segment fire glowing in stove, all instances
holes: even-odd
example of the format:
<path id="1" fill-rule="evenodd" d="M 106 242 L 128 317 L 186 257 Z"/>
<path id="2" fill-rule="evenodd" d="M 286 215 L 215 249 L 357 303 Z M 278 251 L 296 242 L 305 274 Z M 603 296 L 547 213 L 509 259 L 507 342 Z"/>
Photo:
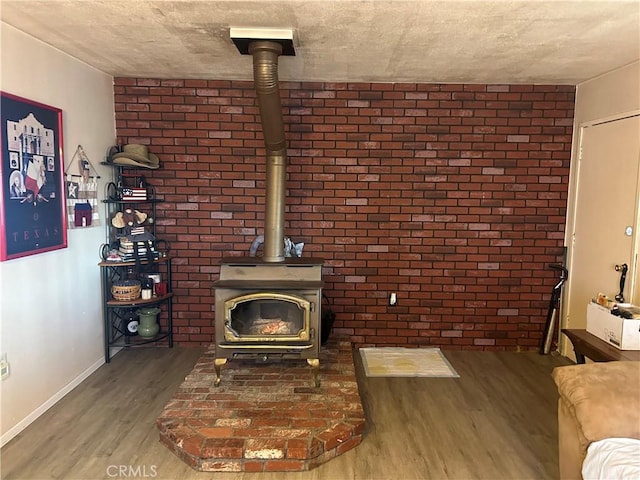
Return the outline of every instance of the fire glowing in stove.
<path id="1" fill-rule="evenodd" d="M 286 322 L 280 319 L 270 320 L 272 319 L 257 319 L 249 329 L 249 334 L 260 335 L 271 335 L 284 334 L 284 335 L 296 333 L 294 322 Z"/>

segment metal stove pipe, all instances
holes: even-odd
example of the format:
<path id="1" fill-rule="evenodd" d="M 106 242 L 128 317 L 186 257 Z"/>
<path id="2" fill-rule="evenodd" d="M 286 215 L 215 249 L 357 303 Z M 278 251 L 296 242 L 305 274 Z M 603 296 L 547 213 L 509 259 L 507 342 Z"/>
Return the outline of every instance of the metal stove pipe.
<path id="1" fill-rule="evenodd" d="M 265 40 L 257 40 L 250 43 L 248 49 L 253 58 L 254 81 L 259 108 L 267 157 L 266 168 L 265 215 L 264 247 L 263 260 L 267 262 L 281 262 L 285 260 L 284 245 L 284 226 L 286 170 L 287 162 L 285 133 L 278 79 L 278 58 L 282 53 L 282 47 L 281 43 Z"/>

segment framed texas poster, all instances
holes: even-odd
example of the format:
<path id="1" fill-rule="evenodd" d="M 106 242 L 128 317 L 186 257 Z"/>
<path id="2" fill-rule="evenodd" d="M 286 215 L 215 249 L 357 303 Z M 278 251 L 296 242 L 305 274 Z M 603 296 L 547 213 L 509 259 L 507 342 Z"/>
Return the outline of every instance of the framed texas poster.
<path id="1" fill-rule="evenodd" d="M 0 91 L 0 125 L 1 149 L 0 180 L 0 261 L 8 260 L 67 247 L 67 239 L 63 166 L 62 113 L 60 109 L 29 100 Z"/>

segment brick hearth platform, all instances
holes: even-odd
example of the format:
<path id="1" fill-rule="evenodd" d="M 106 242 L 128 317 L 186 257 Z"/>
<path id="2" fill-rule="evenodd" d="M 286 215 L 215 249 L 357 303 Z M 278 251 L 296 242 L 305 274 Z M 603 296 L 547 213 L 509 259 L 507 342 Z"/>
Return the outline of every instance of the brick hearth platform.
<path id="1" fill-rule="evenodd" d="M 252 360 L 230 360 L 222 369 L 222 384 L 214 388 L 215 372 L 213 365 L 214 347 L 210 347 L 200 359 L 156 420 L 161 441 L 179 457 L 196 470 L 245 472 L 309 470 L 359 445 L 364 431 L 365 418 L 355 375 L 351 343 L 348 339 L 333 337 L 320 349 L 320 388 L 314 388 L 312 370 L 304 360 L 296 360 L 266 363 Z"/>

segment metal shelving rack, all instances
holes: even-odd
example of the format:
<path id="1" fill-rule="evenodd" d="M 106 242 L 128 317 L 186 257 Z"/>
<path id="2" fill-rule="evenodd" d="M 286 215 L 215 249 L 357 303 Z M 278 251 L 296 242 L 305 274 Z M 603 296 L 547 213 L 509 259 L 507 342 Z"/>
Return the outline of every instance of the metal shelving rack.
<path id="1" fill-rule="evenodd" d="M 105 362 L 110 363 L 112 349 L 145 346 L 173 346 L 173 313 L 172 308 L 173 300 L 171 270 L 171 257 L 165 252 L 160 252 L 159 258 L 152 260 L 141 258 L 139 262 L 131 261 L 101 261 L 98 265 L 101 272 Z M 167 286 L 167 294 L 155 295 L 148 299 L 139 298 L 129 301 L 119 301 L 113 298 L 111 287 L 114 282 L 126 279 L 132 272 L 135 276 L 141 273 L 138 268 L 146 270 L 153 268 L 154 273 L 159 273 Z M 162 200 L 155 198 L 154 190 L 150 189 L 145 200 L 124 200 L 110 196 L 105 201 L 106 245 L 108 249 L 117 241 L 118 229 L 111 225 L 111 218 L 118 210 L 128 208 L 144 210 L 150 209 L 149 215 L 154 220 L 150 225 L 151 233 L 155 236 L 156 205 Z M 142 307 L 158 307 L 162 310 L 158 315 L 159 333 L 152 338 L 143 338 L 128 330 L 127 323 L 136 310 Z M 142 169 L 132 166 L 119 165 L 103 162 L 103 164 L 114 167 L 114 179 L 113 186 L 126 186 L 142 177 Z"/>
<path id="2" fill-rule="evenodd" d="M 131 301 L 116 301 L 111 294 L 111 285 L 116 281 L 125 278 L 129 269 L 136 266 L 135 262 L 100 262 L 102 284 L 105 362 L 109 364 L 111 357 L 111 349 L 157 344 L 165 344 L 169 347 L 173 347 L 172 316 L 173 293 L 171 291 L 171 257 L 163 257 L 154 262 L 165 277 L 169 290 L 166 295 L 155 296 L 147 300 L 139 298 Z M 129 313 L 142 306 L 158 306 L 163 310 L 159 315 L 160 332 L 152 338 L 145 338 L 135 335 L 130 335 L 127 329 L 126 323 L 129 318 Z"/>

